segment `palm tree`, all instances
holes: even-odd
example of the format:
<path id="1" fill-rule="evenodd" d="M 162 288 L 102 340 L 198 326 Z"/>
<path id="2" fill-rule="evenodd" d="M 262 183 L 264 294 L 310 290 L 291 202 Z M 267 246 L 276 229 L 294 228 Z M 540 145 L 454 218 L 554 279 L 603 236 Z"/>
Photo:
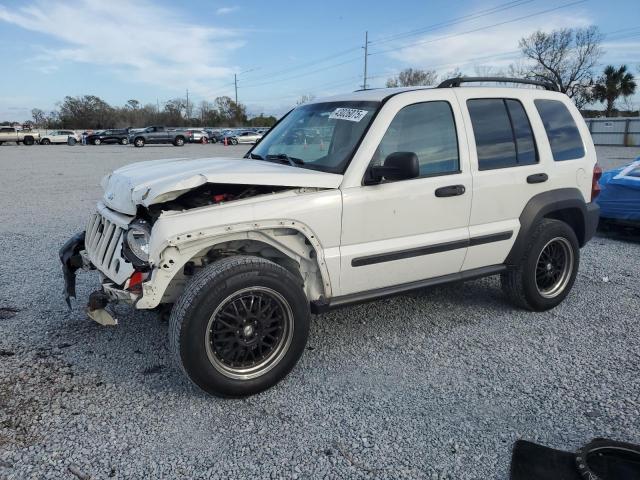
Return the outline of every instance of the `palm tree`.
<path id="1" fill-rule="evenodd" d="M 601 102 L 606 102 L 606 116 L 611 116 L 615 102 L 620 96 L 627 97 L 635 93 L 636 85 L 633 74 L 628 72 L 625 64 L 616 69 L 613 65 L 608 65 L 604 70 L 603 74 L 593 88 L 593 95 L 595 99 Z"/>

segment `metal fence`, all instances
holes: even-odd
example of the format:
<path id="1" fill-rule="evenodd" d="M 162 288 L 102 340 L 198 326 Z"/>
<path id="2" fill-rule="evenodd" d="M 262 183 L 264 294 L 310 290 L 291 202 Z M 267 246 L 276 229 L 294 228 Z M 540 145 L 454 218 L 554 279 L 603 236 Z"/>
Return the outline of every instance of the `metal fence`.
<path id="1" fill-rule="evenodd" d="M 630 117 L 626 118 L 599 118 L 585 119 L 591 133 L 593 141 L 595 145 L 612 146 L 640 146 L 640 118 L 636 117 Z"/>

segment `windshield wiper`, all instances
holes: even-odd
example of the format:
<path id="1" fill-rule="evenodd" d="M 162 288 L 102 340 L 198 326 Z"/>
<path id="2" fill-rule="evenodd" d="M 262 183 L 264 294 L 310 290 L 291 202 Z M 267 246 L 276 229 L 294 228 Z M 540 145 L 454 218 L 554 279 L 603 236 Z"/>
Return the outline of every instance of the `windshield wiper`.
<path id="1" fill-rule="evenodd" d="M 303 165 L 306 163 L 301 159 L 295 157 L 291 157 L 284 153 L 281 153 L 277 154 L 267 155 L 267 160 L 272 160 L 270 159 L 279 160 L 284 160 L 292 166 Z"/>
<path id="2" fill-rule="evenodd" d="M 264 160 L 264 158 L 260 155 L 254 153 L 250 153 L 249 155 L 251 159 Z"/>

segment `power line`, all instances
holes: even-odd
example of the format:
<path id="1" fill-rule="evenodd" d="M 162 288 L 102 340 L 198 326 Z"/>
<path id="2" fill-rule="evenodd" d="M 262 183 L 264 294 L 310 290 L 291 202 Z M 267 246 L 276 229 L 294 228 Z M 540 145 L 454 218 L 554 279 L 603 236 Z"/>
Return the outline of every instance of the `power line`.
<path id="1" fill-rule="evenodd" d="M 286 80 L 294 79 L 310 75 L 315 73 L 322 72 L 329 69 L 334 68 L 361 60 L 360 56 L 349 59 L 349 60 L 324 67 L 293 76 L 289 76 Z M 243 84 L 243 88 L 253 88 L 271 84 L 278 83 L 282 82 L 282 79 L 276 79 L 274 80 L 270 80 L 254 84 L 244 85 Z"/>
<path id="2" fill-rule="evenodd" d="M 536 1 L 534 0 L 515 0 L 487 9 L 476 12 L 475 13 L 462 16 L 446 21 L 441 22 L 417 29 L 394 35 L 370 42 L 373 44 L 387 43 L 398 39 L 416 35 L 430 31 L 437 30 L 445 27 L 467 22 L 473 20 L 497 13 Z"/>
<path id="3" fill-rule="evenodd" d="M 511 23 L 548 13 L 589 1 L 587 0 L 578 0 L 560 6 L 544 10 L 512 19 L 477 28 L 463 32 L 448 35 L 418 42 L 416 42 L 397 47 L 387 49 L 371 53 L 370 55 L 376 55 L 393 51 L 401 50 L 411 46 L 426 44 L 457 37 Z"/>

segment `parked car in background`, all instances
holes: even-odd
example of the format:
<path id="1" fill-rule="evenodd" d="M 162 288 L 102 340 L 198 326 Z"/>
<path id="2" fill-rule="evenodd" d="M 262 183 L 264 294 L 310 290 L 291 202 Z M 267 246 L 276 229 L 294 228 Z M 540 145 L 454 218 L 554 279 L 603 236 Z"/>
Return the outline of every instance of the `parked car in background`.
<path id="1" fill-rule="evenodd" d="M 234 130 L 225 130 L 221 132 L 222 141 L 223 143 L 226 139 L 226 143 L 233 145 L 239 144 L 237 139 L 236 136 L 238 132 Z"/>
<path id="2" fill-rule="evenodd" d="M 129 134 L 128 130 L 124 129 L 113 129 L 111 130 L 106 130 L 93 133 L 87 136 L 87 143 L 95 145 L 99 145 L 104 143 L 109 144 L 119 143 L 126 146 L 129 142 Z"/>
<path id="3" fill-rule="evenodd" d="M 142 147 L 146 144 L 172 144 L 175 146 L 183 146 L 188 139 L 187 133 L 183 130 L 169 130 L 163 126 L 150 126 L 141 131 L 129 135 L 129 142 L 133 144 L 136 147 Z"/>
<path id="4" fill-rule="evenodd" d="M 41 145 L 58 144 L 73 144 L 77 142 L 81 142 L 81 136 L 72 130 L 57 130 L 42 136 L 40 142 Z"/>
<path id="5" fill-rule="evenodd" d="M 38 132 L 34 132 L 29 130 L 19 130 L 14 127 L 5 127 L 0 127 L 0 144 L 7 142 L 14 142 L 18 144 L 22 143 L 26 145 L 32 145 L 40 140 L 40 136 Z"/>
<path id="6" fill-rule="evenodd" d="M 209 143 L 209 135 L 206 131 L 198 129 L 189 129 L 184 131 L 187 135 L 189 143 Z"/>
<path id="7" fill-rule="evenodd" d="M 624 167 L 607 171 L 603 173 L 599 183 L 601 192 L 596 201 L 600 207 L 600 219 L 606 221 L 621 224 L 627 224 L 635 226 L 640 226 L 640 156 L 634 162 Z"/>
<path id="8" fill-rule="evenodd" d="M 210 143 L 217 143 L 221 141 L 222 141 L 222 135 L 220 131 L 218 131 L 210 129 L 205 129 L 206 134 L 207 132 L 208 138 Z"/>
<path id="9" fill-rule="evenodd" d="M 245 144 L 253 144 L 262 138 L 262 134 L 249 130 L 245 130 L 235 134 L 236 143 Z"/>

